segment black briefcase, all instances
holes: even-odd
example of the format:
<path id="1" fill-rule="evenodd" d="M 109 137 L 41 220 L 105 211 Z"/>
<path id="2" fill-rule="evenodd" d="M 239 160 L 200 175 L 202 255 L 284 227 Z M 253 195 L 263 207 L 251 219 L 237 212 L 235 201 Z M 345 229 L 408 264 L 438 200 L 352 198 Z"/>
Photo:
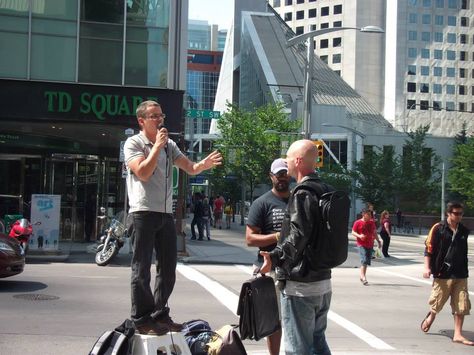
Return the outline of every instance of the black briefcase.
<path id="1" fill-rule="evenodd" d="M 255 277 L 243 283 L 241 290 L 237 312 L 240 317 L 239 322 L 239 328 L 241 339 L 252 339 L 257 341 L 264 337 L 270 335 L 281 328 L 276 294 L 274 282 L 272 277 L 262 276 L 260 277 Z"/>

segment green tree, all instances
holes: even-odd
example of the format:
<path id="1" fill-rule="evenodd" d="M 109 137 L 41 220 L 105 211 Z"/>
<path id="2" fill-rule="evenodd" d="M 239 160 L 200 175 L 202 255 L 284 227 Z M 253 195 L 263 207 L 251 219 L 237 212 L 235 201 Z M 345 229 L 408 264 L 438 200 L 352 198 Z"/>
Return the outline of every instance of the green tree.
<path id="1" fill-rule="evenodd" d="M 454 145 L 454 152 L 452 160 L 452 166 L 448 174 L 448 178 L 450 185 L 450 190 L 455 192 L 461 195 L 465 202 L 466 206 L 470 209 L 474 209 L 474 137 L 466 137 L 465 143 L 460 142 Z"/>
<path id="2" fill-rule="evenodd" d="M 221 138 L 216 141 L 215 145 L 222 153 L 224 157 L 224 171 L 223 175 L 237 177 L 236 181 L 249 188 L 251 199 L 256 185 L 268 181 L 268 172 L 272 161 L 280 155 L 282 134 L 265 133 L 269 130 L 280 132 L 297 132 L 301 125 L 301 121 L 289 121 L 282 104 L 269 104 L 257 108 L 251 111 L 244 110 L 233 104 L 227 103 L 228 109 L 218 121 L 218 127 L 221 133 Z"/>
<path id="3" fill-rule="evenodd" d="M 409 137 L 405 142 L 403 149 L 403 155 L 401 159 L 401 175 L 399 187 L 400 203 L 405 210 L 417 212 L 433 212 L 439 210 L 440 183 L 441 177 L 439 166 L 441 161 L 440 157 L 430 148 L 426 146 L 425 140 L 429 125 L 425 126 L 420 126 L 416 131 L 407 133 Z"/>
<path id="4" fill-rule="evenodd" d="M 395 155 L 393 147 L 385 147 L 383 150 L 378 147 L 374 147 L 371 149 L 367 149 L 362 160 L 356 163 L 356 168 L 353 175 L 357 182 L 355 188 L 355 192 L 363 201 L 372 203 L 379 211 L 384 209 L 393 210 L 396 203 L 395 197 L 397 188 L 399 165 L 399 160 Z"/>

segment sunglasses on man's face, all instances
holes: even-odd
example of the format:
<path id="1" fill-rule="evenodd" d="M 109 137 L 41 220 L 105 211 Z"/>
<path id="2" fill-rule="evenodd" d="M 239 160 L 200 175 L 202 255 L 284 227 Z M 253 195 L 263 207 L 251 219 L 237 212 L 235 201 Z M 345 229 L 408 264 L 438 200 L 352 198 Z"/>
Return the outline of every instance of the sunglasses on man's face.
<path id="1" fill-rule="evenodd" d="M 283 178 L 287 178 L 288 176 L 287 171 L 283 170 L 281 171 L 276 174 L 271 174 L 274 176 L 278 179 Z"/>
<path id="2" fill-rule="evenodd" d="M 451 214 L 455 216 L 462 216 L 463 214 L 463 212 L 457 212 L 451 211 L 453 212 L 448 212 Z"/>

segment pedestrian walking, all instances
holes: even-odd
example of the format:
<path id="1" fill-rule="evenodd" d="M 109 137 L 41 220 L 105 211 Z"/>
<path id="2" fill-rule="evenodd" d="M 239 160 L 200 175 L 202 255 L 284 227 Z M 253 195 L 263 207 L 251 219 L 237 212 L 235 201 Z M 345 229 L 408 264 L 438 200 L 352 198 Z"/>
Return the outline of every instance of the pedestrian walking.
<path id="1" fill-rule="evenodd" d="M 319 200 L 316 192 L 311 189 L 302 188 L 294 193 L 290 193 L 288 207 L 282 223 L 281 239 L 276 248 L 271 252 L 261 251 L 264 261 L 261 272 L 266 273 L 271 270 L 272 265 L 276 265 L 276 275 L 281 293 L 281 308 L 285 350 L 286 355 L 319 354 L 331 354 L 330 350 L 326 340 L 325 333 L 327 325 L 327 316 L 330 306 L 332 291 L 330 269 L 312 269 L 311 253 L 304 258 L 302 256 L 307 247 L 313 243 L 317 243 L 318 233 L 318 224 L 322 223 L 319 211 Z M 298 140 L 292 144 L 288 150 L 286 160 L 289 174 L 295 178 L 298 184 L 312 184 L 320 186 L 321 182 L 315 173 L 317 153 L 316 147 L 311 140 Z"/>
<path id="2" fill-rule="evenodd" d="M 425 243 L 424 271 L 422 277 L 427 278 L 433 275 L 433 284 L 429 302 L 430 310 L 421 324 L 421 330 L 427 334 L 437 315 L 450 297 L 451 307 L 454 318 L 454 329 L 453 342 L 470 346 L 474 346 L 474 342 L 469 340 L 463 336 L 462 329 L 465 315 L 469 315 L 471 307 L 468 290 L 468 242 L 469 231 L 461 222 L 464 211 L 463 205 L 458 202 L 448 202 L 447 207 L 447 219 L 434 225 L 431 229 Z"/>
<path id="3" fill-rule="evenodd" d="M 377 240 L 379 249 L 381 247 L 381 243 L 376 231 L 376 226 L 372 216 L 372 211 L 368 209 L 363 209 L 361 213 L 362 217 L 354 222 L 352 230 L 352 234 L 356 239 L 356 245 L 358 246 L 361 265 L 360 270 L 360 281 L 364 286 L 368 286 L 368 282 L 366 277 L 367 267 L 371 265 L 372 254 L 373 252 L 374 240 Z"/>
<path id="4" fill-rule="evenodd" d="M 198 240 L 203 240 L 203 223 L 202 219 L 203 213 L 203 208 L 202 197 L 201 193 L 197 192 L 194 194 L 193 213 L 193 219 L 192 219 L 190 228 L 191 230 L 191 240 L 196 240 L 196 237 L 195 226 L 197 226 L 198 232 L 199 237 Z"/>
<path id="5" fill-rule="evenodd" d="M 223 210 L 225 202 L 224 198 L 220 195 L 218 195 L 214 202 L 213 215 L 214 213 L 214 227 L 217 228 L 222 229 L 222 224 Z"/>
<path id="6" fill-rule="evenodd" d="M 230 229 L 231 228 L 231 224 L 233 212 L 233 208 L 230 199 L 228 199 L 224 208 L 224 212 L 226 219 L 226 229 Z"/>
<path id="7" fill-rule="evenodd" d="M 388 253 L 391 237 L 391 225 L 389 211 L 385 210 L 381 213 L 380 222 L 380 235 L 382 239 L 383 242 L 382 247 L 382 254 L 386 257 L 391 257 Z"/>
<path id="8" fill-rule="evenodd" d="M 272 189 L 255 200 L 251 205 L 248 216 L 246 230 L 246 241 L 248 246 L 258 247 L 260 251 L 271 251 L 275 248 L 280 237 L 281 226 L 287 205 L 290 192 L 289 187 L 290 177 L 285 159 L 278 158 L 271 165 L 270 174 L 270 178 L 272 185 Z M 270 355 L 278 355 L 280 350 L 281 336 L 281 329 L 267 337 L 267 346 Z M 254 267 L 261 267 L 264 258 L 258 252 Z M 275 278 L 275 274 L 273 270 L 270 275 Z M 279 298 L 279 290 L 277 290 L 277 298 Z"/>
<path id="9" fill-rule="evenodd" d="M 210 235 L 210 227 L 212 215 L 212 209 L 208 198 L 204 198 L 202 205 L 202 217 L 201 221 L 202 229 L 205 230 L 206 234 L 207 240 L 211 240 Z"/>
<path id="10" fill-rule="evenodd" d="M 169 331 L 182 331 L 182 324 L 173 322 L 167 302 L 175 286 L 177 258 L 177 239 L 172 204 L 172 170 L 174 165 L 191 175 L 197 174 L 221 164 L 222 158 L 220 152 L 214 151 L 198 163 L 191 162 L 181 151 L 173 140 L 169 139 L 167 129 L 163 127 L 165 116 L 159 103 L 153 101 L 144 101 L 138 105 L 136 112 L 140 133 L 128 138 L 124 146 L 124 154 L 128 172 L 127 179 L 128 196 L 133 229 L 132 237 L 131 286 L 131 318 L 139 334 L 162 335 Z M 156 253 L 156 271 L 154 293 L 150 285 L 150 273 L 153 251 Z"/>
<path id="11" fill-rule="evenodd" d="M 397 228 L 401 228 L 402 226 L 402 210 L 401 212 L 400 208 L 397 208 L 396 212 L 397 224 Z"/>

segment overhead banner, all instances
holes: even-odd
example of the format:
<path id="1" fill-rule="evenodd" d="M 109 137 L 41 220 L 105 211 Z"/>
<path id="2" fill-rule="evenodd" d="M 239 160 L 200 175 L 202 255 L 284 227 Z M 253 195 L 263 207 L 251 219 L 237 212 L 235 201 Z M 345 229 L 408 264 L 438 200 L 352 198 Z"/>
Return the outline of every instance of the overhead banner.
<path id="1" fill-rule="evenodd" d="M 31 201 L 31 222 L 33 229 L 33 233 L 30 239 L 29 244 L 30 249 L 34 249 L 53 250 L 58 249 L 60 220 L 61 195 L 55 195 L 33 194 Z"/>

